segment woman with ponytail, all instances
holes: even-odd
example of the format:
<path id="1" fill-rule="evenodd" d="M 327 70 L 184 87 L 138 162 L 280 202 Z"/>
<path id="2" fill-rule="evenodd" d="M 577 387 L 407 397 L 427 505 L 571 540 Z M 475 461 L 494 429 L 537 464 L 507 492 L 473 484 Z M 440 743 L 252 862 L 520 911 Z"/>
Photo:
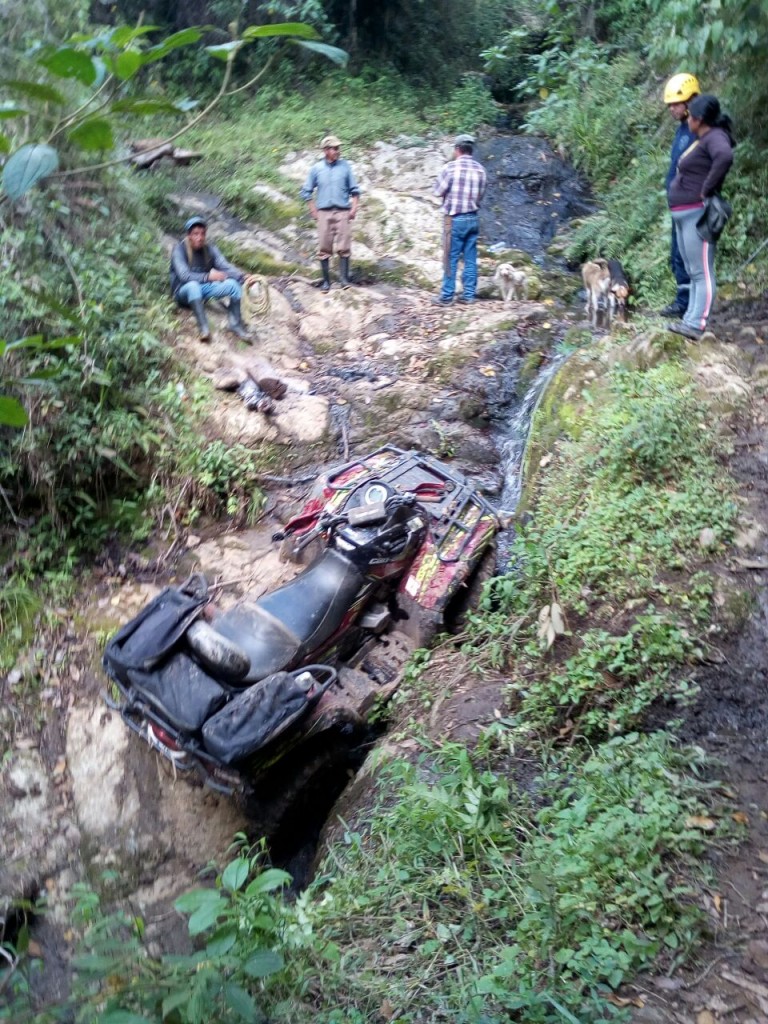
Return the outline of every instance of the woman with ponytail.
<path id="1" fill-rule="evenodd" d="M 679 157 L 676 174 L 668 190 L 669 204 L 680 251 L 691 280 L 690 298 L 687 310 L 681 322 L 667 325 L 669 330 L 695 340 L 703 333 L 710 315 L 716 291 L 714 268 L 715 242 L 703 239 L 696 229 L 708 198 L 720 195 L 720 190 L 733 161 L 734 140 L 731 119 L 721 111 L 719 99 L 709 93 L 693 97 L 688 106 L 688 125 L 697 138 Z"/>

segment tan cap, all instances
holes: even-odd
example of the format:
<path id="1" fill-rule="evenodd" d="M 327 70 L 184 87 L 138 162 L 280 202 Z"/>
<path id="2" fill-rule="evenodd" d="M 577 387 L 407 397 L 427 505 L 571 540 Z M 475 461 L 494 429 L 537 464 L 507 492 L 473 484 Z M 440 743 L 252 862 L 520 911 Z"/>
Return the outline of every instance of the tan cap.
<path id="1" fill-rule="evenodd" d="M 457 147 L 463 145 L 468 145 L 475 146 L 475 139 L 472 135 L 468 134 L 459 134 L 455 139 L 454 145 Z"/>
<path id="2" fill-rule="evenodd" d="M 329 135 L 324 137 L 321 143 L 321 148 L 324 149 L 332 147 L 341 147 L 341 140 L 337 136 L 333 135 Z"/>

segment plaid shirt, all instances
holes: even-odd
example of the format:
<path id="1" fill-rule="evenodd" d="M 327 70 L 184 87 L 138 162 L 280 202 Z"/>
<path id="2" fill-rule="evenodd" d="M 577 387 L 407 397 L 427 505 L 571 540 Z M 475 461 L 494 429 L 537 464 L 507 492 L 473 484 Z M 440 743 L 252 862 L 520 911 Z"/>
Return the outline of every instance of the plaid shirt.
<path id="1" fill-rule="evenodd" d="M 465 154 L 443 166 L 434 188 L 434 194 L 443 198 L 442 211 L 449 216 L 477 212 L 485 192 L 487 180 L 486 173 L 481 164 L 469 155 Z"/>

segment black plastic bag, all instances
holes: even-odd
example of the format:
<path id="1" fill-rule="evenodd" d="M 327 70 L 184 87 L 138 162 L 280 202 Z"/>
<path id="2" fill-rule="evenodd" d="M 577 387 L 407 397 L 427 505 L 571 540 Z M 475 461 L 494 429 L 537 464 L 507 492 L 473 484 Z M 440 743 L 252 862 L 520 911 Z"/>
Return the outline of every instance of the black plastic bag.
<path id="1" fill-rule="evenodd" d="M 137 615 L 119 630 L 107 643 L 103 657 L 103 663 L 109 674 L 123 683 L 128 683 L 128 669 L 150 672 L 168 656 L 208 601 L 208 586 L 204 577 L 197 575 L 188 579 L 180 588 L 167 587 Z"/>
<path id="2" fill-rule="evenodd" d="M 696 225 L 697 233 L 702 240 L 713 243 L 718 240 L 727 222 L 732 214 L 732 206 L 720 196 L 715 195 L 706 199 L 704 209 Z"/>
<path id="3" fill-rule="evenodd" d="M 315 701 L 313 691 L 318 681 L 307 671 L 299 673 L 278 672 L 240 693 L 207 721 L 202 730 L 204 745 L 207 751 L 225 765 L 233 765 L 250 756 L 306 713 Z"/>
<path id="4" fill-rule="evenodd" d="M 225 704 L 229 693 L 188 656 L 180 652 L 173 655 L 156 671 L 146 672 L 129 669 L 127 674 L 134 692 L 153 708 L 156 714 L 179 731 L 191 734 L 198 733 L 206 720 Z"/>

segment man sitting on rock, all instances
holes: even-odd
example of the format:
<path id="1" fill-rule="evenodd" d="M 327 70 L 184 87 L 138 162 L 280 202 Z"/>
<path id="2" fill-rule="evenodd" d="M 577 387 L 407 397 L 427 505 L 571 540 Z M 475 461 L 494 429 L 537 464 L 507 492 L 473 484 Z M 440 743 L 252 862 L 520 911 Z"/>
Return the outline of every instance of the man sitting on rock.
<path id="1" fill-rule="evenodd" d="M 209 298 L 228 299 L 228 331 L 245 342 L 252 340 L 242 320 L 241 313 L 242 288 L 250 283 L 250 277 L 229 263 L 216 246 L 206 242 L 207 223 L 202 217 L 192 216 L 184 225 L 185 237 L 174 246 L 170 264 L 170 284 L 173 297 L 178 304 L 192 309 L 198 325 L 200 341 L 210 341 L 211 333 L 205 311 L 205 303 Z"/>

